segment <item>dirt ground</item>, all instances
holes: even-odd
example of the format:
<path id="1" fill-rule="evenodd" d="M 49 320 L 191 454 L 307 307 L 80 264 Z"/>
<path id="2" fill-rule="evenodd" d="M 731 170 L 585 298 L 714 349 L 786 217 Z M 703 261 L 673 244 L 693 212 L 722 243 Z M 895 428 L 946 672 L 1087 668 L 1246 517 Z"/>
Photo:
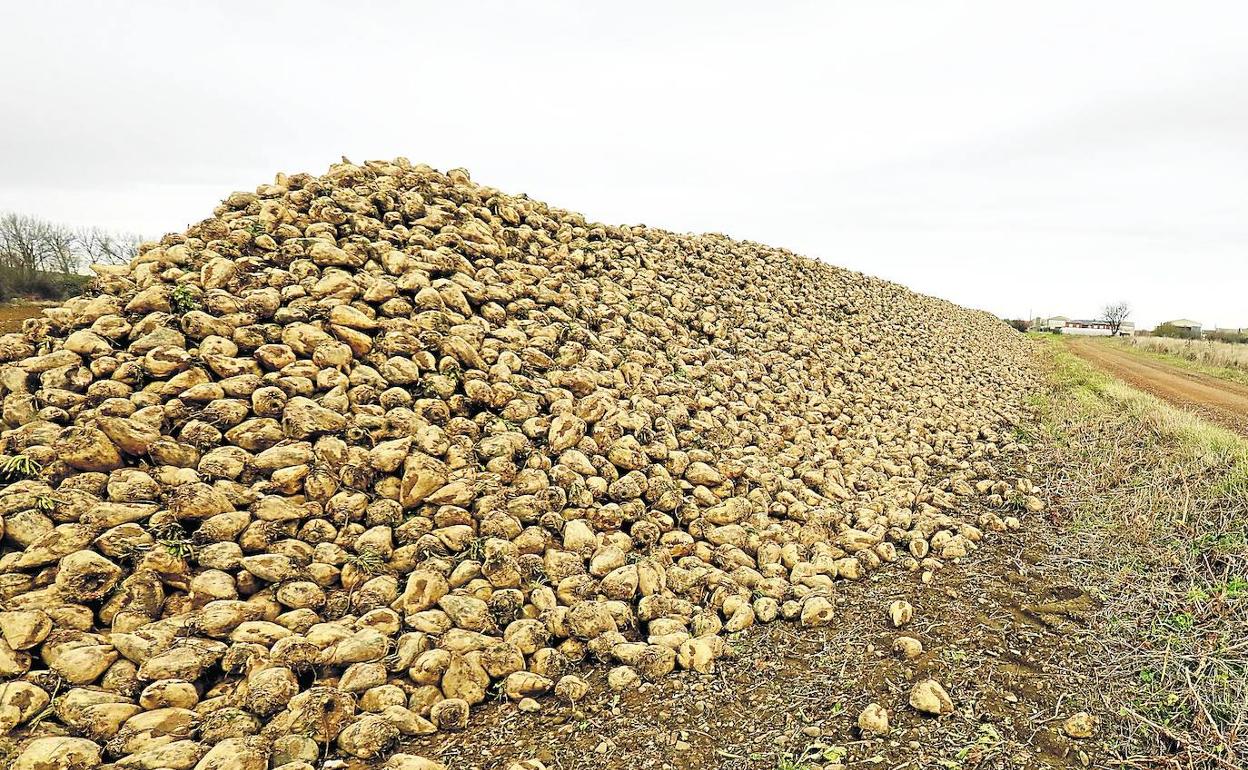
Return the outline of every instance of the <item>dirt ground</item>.
<path id="1" fill-rule="evenodd" d="M 1206 419 L 1248 437 L 1248 386 L 1172 366 L 1121 351 L 1102 342 L 1088 339 L 1072 339 L 1069 344 L 1072 350 L 1101 369 L 1139 389 L 1148 392 L 1177 406 L 1194 412 Z"/>
<path id="2" fill-rule="evenodd" d="M 25 320 L 39 315 L 46 305 L 40 304 L 14 303 L 9 304 L 0 304 L 0 333 L 7 333 L 20 331 Z"/>
<path id="3" fill-rule="evenodd" d="M 1106 750 L 1095 740 L 1073 740 L 1062 733 L 1062 721 L 1079 710 L 1112 719 L 1108 690 L 1098 679 L 1094 661 L 1096 598 L 1069 581 L 1070 570 L 1050 541 L 1048 515 L 1039 513 L 1022 532 L 994 536 L 972 555 L 934 575 L 931 584 L 899 568 L 878 570 L 866 582 L 845 584 L 837 598 L 843 613 L 834 627 L 809 629 L 786 623 L 757 626 L 729 639 L 736 654 L 709 676 L 685 672 L 620 696 L 607 689 L 604 667 L 586 664 L 575 671 L 593 684 L 588 698 L 574 705 L 543 698 L 540 713 L 522 713 L 514 703 L 500 702 L 476 710 L 466 732 L 434 735 L 405 744 L 402 750 L 444 761 L 449 768 L 506 768 L 512 763 L 536 758 L 551 770 L 649 768 L 692 770 L 702 768 L 788 770 L 849 767 L 887 770 L 1099 767 Z M 929 677 L 945 686 L 956 705 L 955 714 L 939 718 L 923 716 L 907 704 L 912 684 Z M 892 730 L 884 739 L 860 733 L 857 716 L 872 701 L 888 709 Z M 915 620 L 900 629 L 892 628 L 886 616 L 889 602 L 906 598 L 915 608 Z M 910 635 L 924 643 L 923 656 L 908 662 L 892 652 L 894 639 Z"/>

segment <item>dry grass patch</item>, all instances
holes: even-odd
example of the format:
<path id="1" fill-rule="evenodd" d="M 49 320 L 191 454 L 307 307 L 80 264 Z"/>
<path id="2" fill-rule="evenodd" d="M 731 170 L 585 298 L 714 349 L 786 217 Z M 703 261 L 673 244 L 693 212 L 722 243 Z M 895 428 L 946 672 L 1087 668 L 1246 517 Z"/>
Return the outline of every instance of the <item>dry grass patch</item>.
<path id="1" fill-rule="evenodd" d="M 1049 344 L 1056 387 L 1055 397 L 1040 404 L 1045 432 L 1055 451 L 1050 487 L 1061 499 L 1054 512 L 1067 535 L 1071 566 L 1089 583 L 1103 585 L 1104 663 L 1107 702 L 1120 706 L 1120 765 L 1131 767 L 1243 767 L 1248 760 L 1248 442 L 1095 371 L 1054 341 Z"/>
<path id="2" fill-rule="evenodd" d="M 1115 340 L 1122 348 L 1148 354 L 1164 361 L 1225 379 L 1248 383 L 1248 345 L 1206 340 L 1193 340 L 1159 337 L 1131 337 Z"/>

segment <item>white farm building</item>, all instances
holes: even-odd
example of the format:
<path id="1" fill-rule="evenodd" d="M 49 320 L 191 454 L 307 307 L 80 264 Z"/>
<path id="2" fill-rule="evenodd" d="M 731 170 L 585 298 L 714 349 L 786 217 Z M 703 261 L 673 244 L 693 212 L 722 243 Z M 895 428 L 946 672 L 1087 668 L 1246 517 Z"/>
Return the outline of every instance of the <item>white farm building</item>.
<path id="1" fill-rule="evenodd" d="M 1070 319 L 1061 316 L 1048 318 L 1037 318 L 1032 327 L 1040 331 L 1048 331 L 1061 334 L 1087 336 L 1114 336 L 1113 326 L 1110 322 L 1102 320 Z M 1116 333 L 1121 336 L 1130 336 L 1134 334 L 1135 328 L 1132 322 L 1123 322 Z"/>

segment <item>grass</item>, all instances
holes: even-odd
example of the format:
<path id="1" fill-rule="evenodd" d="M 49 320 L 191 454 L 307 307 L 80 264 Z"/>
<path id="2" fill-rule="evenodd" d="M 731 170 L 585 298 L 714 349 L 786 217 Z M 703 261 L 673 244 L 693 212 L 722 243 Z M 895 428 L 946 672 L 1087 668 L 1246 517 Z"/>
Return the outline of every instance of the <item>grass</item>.
<path id="1" fill-rule="evenodd" d="M 816 770 L 825 762 L 840 763 L 847 757 L 848 753 L 845 747 L 829 745 L 821 742 L 815 742 L 806 746 L 799 754 L 783 753 L 779 754 L 776 759 L 776 770 Z"/>
<path id="2" fill-rule="evenodd" d="M 1131 337 L 1117 339 L 1110 343 L 1123 350 L 1188 370 L 1248 385 L 1248 345 L 1204 340 L 1190 340 L 1160 337 Z"/>
<path id="3" fill-rule="evenodd" d="M 37 478 L 42 470 L 41 464 L 35 460 L 23 454 L 0 457 L 0 478 L 9 481 Z"/>
<path id="4" fill-rule="evenodd" d="M 1058 338 L 1046 340 L 1054 392 L 1040 404 L 1043 430 L 1055 453 L 1050 483 L 1061 502 L 1053 511 L 1066 534 L 1073 569 L 1084 584 L 1100 586 L 1104 678 L 1107 707 L 1119 710 L 1118 764 L 1125 767 L 1234 768 L 1248 766 L 1248 441 L 1100 373 L 1070 353 Z"/>
<path id="5" fill-rule="evenodd" d="M 184 283 L 173 289 L 171 296 L 171 302 L 175 310 L 180 314 L 184 314 L 196 310 L 200 308 L 200 304 L 194 290 Z"/>

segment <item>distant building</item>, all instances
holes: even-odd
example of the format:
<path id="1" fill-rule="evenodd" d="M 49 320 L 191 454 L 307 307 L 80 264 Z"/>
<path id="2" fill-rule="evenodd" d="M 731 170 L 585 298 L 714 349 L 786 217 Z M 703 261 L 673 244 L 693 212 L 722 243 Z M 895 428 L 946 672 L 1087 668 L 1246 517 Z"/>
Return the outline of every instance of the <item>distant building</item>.
<path id="1" fill-rule="evenodd" d="M 1036 331 L 1041 331 L 1056 332 L 1066 324 L 1070 319 L 1062 316 L 1045 318 L 1038 317 L 1032 320 L 1031 330 Z"/>
<path id="2" fill-rule="evenodd" d="M 1107 321 L 1101 320 L 1077 319 L 1071 319 L 1061 316 L 1046 318 L 1038 318 L 1033 321 L 1033 329 L 1037 331 L 1044 331 L 1062 334 L 1085 336 L 1110 336 L 1114 335 L 1113 325 Z M 1135 328 L 1133 322 L 1122 322 L 1117 332 L 1121 336 L 1130 336 L 1134 334 Z"/>

